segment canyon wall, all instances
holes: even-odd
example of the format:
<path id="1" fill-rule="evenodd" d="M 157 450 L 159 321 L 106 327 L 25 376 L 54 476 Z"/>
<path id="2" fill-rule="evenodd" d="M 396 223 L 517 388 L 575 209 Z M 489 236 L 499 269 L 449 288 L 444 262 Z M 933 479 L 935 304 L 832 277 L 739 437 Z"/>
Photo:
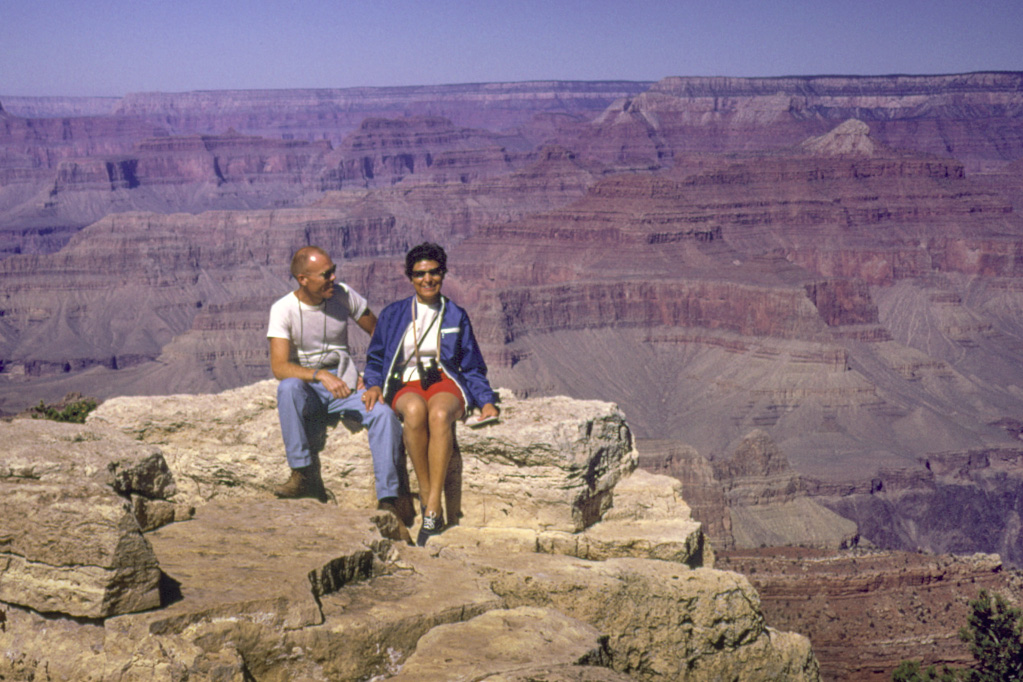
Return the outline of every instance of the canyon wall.
<path id="1" fill-rule="evenodd" d="M 498 84 L 410 89 L 149 94 L 126 96 L 109 115 L 35 117 L 6 105 L 0 118 L 0 357 L 0 410 L 9 414 L 73 390 L 97 396 L 219 390 L 268 377 L 264 319 L 270 302 L 293 286 L 285 273 L 291 251 L 309 242 L 324 245 L 341 264 L 341 277 L 379 308 L 410 290 L 399 263 L 406 248 L 426 238 L 442 242 L 452 257 L 444 291 L 469 310 L 496 382 L 523 396 L 566 394 L 617 401 L 643 439 L 679 442 L 697 452 L 717 481 L 752 432 L 765 431 L 793 472 L 765 482 L 733 475 L 718 493 L 746 543 L 765 533 L 793 541 L 781 522 L 756 528 L 748 502 L 777 495 L 779 520 L 809 507 L 826 542 L 847 540 L 850 521 L 863 540 L 901 549 L 1001 552 L 1012 564 L 1023 558 L 1014 501 L 1023 374 L 1023 220 L 1023 99 L 1018 72 L 932 76 L 729 79 L 669 78 L 657 83 Z M 963 533 L 946 542 L 940 528 L 921 525 L 950 491 L 977 513 L 964 527 L 997 531 Z M 935 461 L 975 460 L 958 479 L 934 473 Z M 367 342 L 360 332 L 352 340 L 358 353 Z"/>

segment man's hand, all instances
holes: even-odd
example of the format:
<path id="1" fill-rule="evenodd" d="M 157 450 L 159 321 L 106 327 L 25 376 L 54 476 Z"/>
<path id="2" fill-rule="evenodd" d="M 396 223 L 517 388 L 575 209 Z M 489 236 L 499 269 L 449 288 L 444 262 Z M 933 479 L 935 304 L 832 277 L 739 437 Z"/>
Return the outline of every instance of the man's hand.
<path id="1" fill-rule="evenodd" d="M 352 391 L 345 382 L 329 371 L 321 369 L 316 372 L 315 377 L 336 399 L 343 399 L 350 395 Z"/>
<path id="2" fill-rule="evenodd" d="M 362 397 L 363 402 L 367 411 L 371 411 L 376 404 L 385 404 L 381 387 L 377 386 L 373 386 L 366 390 Z"/>

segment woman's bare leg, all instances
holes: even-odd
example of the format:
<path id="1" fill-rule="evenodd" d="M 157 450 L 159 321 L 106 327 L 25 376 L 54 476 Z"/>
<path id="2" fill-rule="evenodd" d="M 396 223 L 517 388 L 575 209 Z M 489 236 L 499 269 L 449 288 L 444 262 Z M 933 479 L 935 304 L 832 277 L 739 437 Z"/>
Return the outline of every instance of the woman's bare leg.
<path id="1" fill-rule="evenodd" d="M 414 393 L 404 393 L 394 404 L 394 409 L 402 416 L 403 424 L 403 439 L 408 457 L 412 462 L 413 468 L 417 478 L 421 505 L 426 505 L 428 492 L 431 486 L 428 452 L 429 435 L 427 413 L 427 405 L 421 396 Z"/>
<path id="2" fill-rule="evenodd" d="M 464 412 L 459 398 L 449 393 L 441 392 L 431 397 L 427 406 L 427 415 L 429 436 L 427 454 L 429 473 L 429 489 L 426 498 L 426 509 L 428 514 L 440 515 L 442 511 L 441 501 L 446 477 L 452 454 L 454 440 L 452 425 Z"/>

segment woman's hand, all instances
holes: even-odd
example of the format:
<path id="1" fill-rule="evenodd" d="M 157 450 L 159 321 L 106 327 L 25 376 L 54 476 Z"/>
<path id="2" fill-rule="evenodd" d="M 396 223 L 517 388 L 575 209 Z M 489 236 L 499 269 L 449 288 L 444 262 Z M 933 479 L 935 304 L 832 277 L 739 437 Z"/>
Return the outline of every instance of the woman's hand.
<path id="1" fill-rule="evenodd" d="M 365 391 L 361 398 L 367 411 L 372 411 L 373 407 L 378 403 L 385 404 L 381 387 L 377 386 L 372 386 Z"/>
<path id="2" fill-rule="evenodd" d="M 499 409 L 492 403 L 486 403 L 481 409 L 480 418 L 476 421 L 482 421 L 491 418 L 497 418 L 499 415 Z"/>

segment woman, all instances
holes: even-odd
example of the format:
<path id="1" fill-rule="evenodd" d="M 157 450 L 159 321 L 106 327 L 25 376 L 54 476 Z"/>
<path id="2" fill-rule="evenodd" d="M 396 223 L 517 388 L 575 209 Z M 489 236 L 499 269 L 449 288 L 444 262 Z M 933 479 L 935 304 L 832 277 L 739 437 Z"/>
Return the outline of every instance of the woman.
<path id="1" fill-rule="evenodd" d="M 444 527 L 441 497 L 454 444 L 453 423 L 474 408 L 480 407 L 480 421 L 497 417 L 496 396 L 486 377 L 486 366 L 477 344 L 466 312 L 440 293 L 446 271 L 446 253 L 438 244 L 424 243 L 411 249 L 406 255 L 405 272 L 414 289 L 414 295 L 389 305 L 381 312 L 367 351 L 367 362 L 364 378 L 366 389 L 363 399 L 368 411 L 377 403 L 388 404 L 401 416 L 404 423 L 403 439 L 419 483 L 423 519 L 417 542 L 421 546 Z"/>

